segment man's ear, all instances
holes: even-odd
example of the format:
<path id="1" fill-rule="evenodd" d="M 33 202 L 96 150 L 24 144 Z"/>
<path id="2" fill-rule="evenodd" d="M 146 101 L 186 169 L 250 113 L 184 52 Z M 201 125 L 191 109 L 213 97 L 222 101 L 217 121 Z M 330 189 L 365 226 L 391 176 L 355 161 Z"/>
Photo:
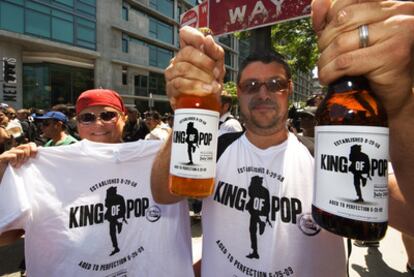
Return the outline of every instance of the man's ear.
<path id="1" fill-rule="evenodd" d="M 291 78 L 289 81 L 289 95 L 290 97 L 293 93 L 294 89 L 294 84 Z"/>

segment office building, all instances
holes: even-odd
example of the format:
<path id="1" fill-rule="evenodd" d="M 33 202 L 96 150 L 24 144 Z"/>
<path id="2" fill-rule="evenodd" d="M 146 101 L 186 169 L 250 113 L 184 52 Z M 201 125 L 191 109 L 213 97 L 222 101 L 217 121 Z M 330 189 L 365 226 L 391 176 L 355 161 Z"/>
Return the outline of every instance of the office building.
<path id="1" fill-rule="evenodd" d="M 0 101 L 18 108 L 25 107 L 49 108 L 53 105 L 61 103 L 74 104 L 79 94 L 84 90 L 97 87 L 110 88 L 119 92 L 128 105 L 135 105 L 141 111 L 156 109 L 163 112 L 171 110 L 165 94 L 164 70 L 178 49 L 179 14 L 196 4 L 196 0 L 0 0 L 0 57 L 2 61 L 2 74 L 0 74 Z M 235 80 L 241 58 L 247 55 L 248 43 L 239 40 L 232 36 L 224 36 L 218 39 L 226 51 L 225 60 L 227 72 L 225 81 Z"/>

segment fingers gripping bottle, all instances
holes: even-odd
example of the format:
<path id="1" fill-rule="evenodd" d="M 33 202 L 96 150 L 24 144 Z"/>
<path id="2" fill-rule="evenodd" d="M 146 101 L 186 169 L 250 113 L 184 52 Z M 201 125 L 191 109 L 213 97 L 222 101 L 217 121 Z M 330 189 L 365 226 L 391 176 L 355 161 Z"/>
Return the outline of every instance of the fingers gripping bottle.
<path id="1" fill-rule="evenodd" d="M 327 95 L 316 112 L 317 125 L 315 129 L 315 183 L 312 210 L 313 218 L 319 225 L 327 230 L 339 235 L 354 239 L 366 241 L 377 241 L 385 235 L 388 219 L 388 175 L 387 170 L 388 160 L 388 133 L 386 112 L 371 91 L 367 80 L 363 77 L 344 77 L 329 85 Z"/>
<path id="2" fill-rule="evenodd" d="M 171 193 L 178 195 L 197 198 L 201 198 L 209 196 L 213 191 L 216 166 L 217 138 L 218 133 L 219 111 L 220 104 L 216 94 L 209 94 L 205 96 L 199 96 L 182 94 L 177 100 L 174 118 L 171 160 L 170 167 L 169 186 Z M 208 30 L 203 29 L 202 31 L 206 36 Z"/>

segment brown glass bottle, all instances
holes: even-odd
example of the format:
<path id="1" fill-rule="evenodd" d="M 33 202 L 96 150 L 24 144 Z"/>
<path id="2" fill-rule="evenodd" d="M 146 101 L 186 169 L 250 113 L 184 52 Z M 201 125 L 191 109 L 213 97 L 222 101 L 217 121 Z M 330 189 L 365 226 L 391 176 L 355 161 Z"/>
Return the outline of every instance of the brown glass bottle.
<path id="1" fill-rule="evenodd" d="M 366 241 L 376 241 L 384 237 L 387 227 L 388 191 L 387 183 L 388 133 L 386 112 L 371 91 L 367 80 L 363 77 L 343 77 L 329 86 L 327 95 L 320 105 L 316 113 L 317 123 L 315 137 L 315 188 L 312 209 L 313 219 L 323 228 L 338 235 L 354 239 Z"/>
<path id="2" fill-rule="evenodd" d="M 210 94 L 203 97 L 192 95 L 183 95 L 177 101 L 175 116 L 174 120 L 173 143 L 169 181 L 169 187 L 171 192 L 177 195 L 198 198 L 206 197 L 212 194 L 214 186 L 215 167 L 217 146 L 217 134 L 219 115 L 219 109 L 220 105 L 216 95 Z M 203 152 L 204 160 L 209 164 L 205 167 L 214 167 L 209 171 L 212 172 L 208 178 L 201 178 L 198 176 L 194 178 L 189 177 L 186 172 L 181 176 L 172 173 L 173 167 L 180 166 L 185 170 L 187 162 L 172 162 L 178 160 L 172 156 L 178 154 L 182 160 L 190 155 L 188 152 L 194 150 L 193 155 L 196 151 Z M 210 138 L 211 133 L 211 140 L 207 139 L 200 142 L 198 146 L 194 145 L 195 149 L 190 147 L 187 142 L 187 152 L 179 151 L 174 153 L 174 142 L 184 141 L 183 137 L 176 133 L 176 129 L 179 125 L 180 121 L 190 123 L 191 121 L 198 130 L 198 141 L 200 141 L 201 136 Z M 193 161 L 193 165 L 187 165 L 187 167 L 190 171 L 190 175 L 192 174 L 191 170 L 196 171 L 204 168 L 202 158 L 200 153 L 198 161 Z M 189 113 L 181 117 L 177 117 L 177 112 L 179 115 L 181 111 L 189 111 Z M 203 145 L 205 149 L 201 151 L 201 144 L 204 142 L 209 142 L 208 145 Z M 203 126 L 203 121 L 208 123 Z"/>

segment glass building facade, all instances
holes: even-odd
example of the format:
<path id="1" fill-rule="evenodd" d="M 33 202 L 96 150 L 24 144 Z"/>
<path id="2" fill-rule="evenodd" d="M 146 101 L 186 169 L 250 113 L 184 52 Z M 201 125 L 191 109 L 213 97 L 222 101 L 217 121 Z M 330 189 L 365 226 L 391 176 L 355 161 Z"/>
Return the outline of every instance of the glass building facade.
<path id="1" fill-rule="evenodd" d="M 86 89 L 94 88 L 94 81 L 93 58 L 84 63 L 77 61 L 85 58 L 79 57 L 77 52 L 83 51 L 94 53 L 97 48 L 96 0 L 0 0 L 0 30 L 15 33 L 10 44 L 3 44 L 2 54 L 17 60 L 19 71 L 15 73 L 18 77 L 17 82 L 21 88 L 19 101 L 10 104 L 16 108 L 23 107 L 27 108 L 31 107 L 48 109 L 57 104 L 74 104 L 79 94 Z M 3 32 L 2 36 L 7 38 L 8 33 Z M 79 67 L 75 64 L 83 64 Z"/>
<path id="2" fill-rule="evenodd" d="M 0 0 L 0 29 L 9 31 L 47 39 L 89 49 L 96 50 L 96 0 Z"/>
<path id="3" fill-rule="evenodd" d="M 35 64 L 24 64 L 23 69 L 23 92 L 24 90 L 23 101 L 25 107 L 33 107 L 45 109 L 48 109 L 54 105 L 59 104 L 75 103 L 81 92 L 94 87 L 93 77 L 95 73 L 90 69 L 78 68 L 64 65 L 45 63 L 37 63 Z"/>
<path id="4" fill-rule="evenodd" d="M 198 4 L 198 0 L 29 0 L 0 0 L 0 52 L 4 58 L 16 60 L 17 80 L 15 86 L 20 95 L 20 100 L 16 101 L 17 106 L 47 108 L 60 103 L 74 103 L 80 92 L 95 87 L 109 88 L 118 91 L 124 99 L 127 105 L 134 105 L 142 111 L 155 108 L 161 112 L 170 111 L 165 85 L 164 70 L 179 49 L 179 20 L 182 13 Z M 225 50 L 226 81 L 235 81 L 241 60 L 249 53 L 249 41 L 237 39 L 229 34 L 216 39 Z M 306 80 L 298 79 L 295 84 L 300 94 L 305 96 L 307 88 Z"/>

